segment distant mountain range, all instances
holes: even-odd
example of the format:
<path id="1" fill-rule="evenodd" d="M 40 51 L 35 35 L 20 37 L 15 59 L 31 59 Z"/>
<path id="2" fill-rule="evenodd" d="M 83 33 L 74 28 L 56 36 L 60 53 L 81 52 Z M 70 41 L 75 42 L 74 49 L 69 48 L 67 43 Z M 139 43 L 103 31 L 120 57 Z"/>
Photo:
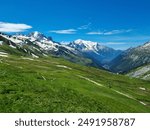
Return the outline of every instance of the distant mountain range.
<path id="1" fill-rule="evenodd" d="M 47 37 L 43 34 L 39 32 L 34 32 L 27 35 L 14 35 L 0 34 L 0 48 L 1 52 L 5 53 L 6 52 L 12 54 L 12 53 L 17 55 L 26 56 L 31 56 L 36 58 L 41 57 L 46 57 L 49 55 L 57 57 L 61 57 L 66 59 L 72 62 L 81 64 L 89 66 L 92 66 L 104 69 L 117 73 L 125 73 L 144 65 L 146 65 L 150 63 L 150 42 L 148 42 L 141 46 L 134 48 L 128 48 L 130 49 L 124 51 L 118 50 L 117 50 L 104 46 L 97 42 L 87 41 L 79 39 L 69 43 L 70 44 L 62 44 L 53 40 L 52 37 Z"/>
<path id="2" fill-rule="evenodd" d="M 145 43 L 144 45 L 136 47 L 137 48 L 131 48 L 121 53 L 121 54 L 111 61 L 110 66 L 110 70 L 114 72 L 117 72 L 124 73 L 141 66 L 146 65 L 150 63 L 150 42 Z"/>
<path id="3" fill-rule="evenodd" d="M 100 45 L 100 43 L 89 41 L 81 40 L 77 40 L 65 45 L 54 41 L 53 40 L 51 37 L 47 37 L 43 34 L 38 32 L 34 32 L 27 35 L 15 35 L 9 36 L 5 34 L 1 34 L 0 37 L 0 41 L 3 41 L 12 48 L 16 48 L 20 51 L 23 51 L 23 53 L 27 53 L 29 55 L 33 55 L 38 57 L 41 56 L 49 55 L 50 54 L 54 56 L 62 57 L 71 61 L 74 62 L 83 64 L 97 67 L 102 68 L 107 68 L 108 63 L 122 52 L 122 51 L 113 49 L 105 46 Z"/>
<path id="4" fill-rule="evenodd" d="M 24 35 L 18 34 L 20 35 L 14 35 L 10 36 L 5 34 L 0 34 L 0 42 L 2 46 L 1 45 L 1 50 L 2 50 L 8 53 L 12 53 L 17 55 L 26 56 L 31 56 L 36 58 L 41 57 L 46 57 L 49 55 L 57 57 L 61 57 L 73 62 L 78 63 L 85 65 L 89 65 L 93 64 L 91 60 L 89 59 L 84 58 L 81 53 L 78 53 L 78 55 L 73 51 L 71 50 L 73 49 L 63 45 L 60 45 L 60 43 L 53 41 L 54 40 L 50 37 L 47 37 L 45 36 L 41 33 L 37 32 L 33 32 L 28 35 Z"/>
<path id="5" fill-rule="evenodd" d="M 121 54 L 122 51 L 120 50 L 115 50 L 111 48 L 104 46 L 99 43 L 95 42 L 87 41 L 79 39 L 75 41 L 70 43 L 68 46 L 79 52 L 80 52 L 86 57 L 92 59 L 92 61 L 96 63 L 100 66 L 104 66 L 102 67 L 107 68 L 107 65 L 108 67 L 110 61 L 111 61 L 120 54 Z"/>

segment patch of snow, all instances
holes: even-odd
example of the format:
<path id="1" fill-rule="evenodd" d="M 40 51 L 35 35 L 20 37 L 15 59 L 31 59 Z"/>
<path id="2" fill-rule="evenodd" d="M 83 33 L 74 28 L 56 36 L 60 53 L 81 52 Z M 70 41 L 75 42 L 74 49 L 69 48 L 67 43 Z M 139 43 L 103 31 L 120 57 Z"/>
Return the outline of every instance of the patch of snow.
<path id="1" fill-rule="evenodd" d="M 45 50 L 51 50 L 58 51 L 58 50 L 53 42 L 45 42 L 47 43 L 36 42 L 36 44 L 40 47 Z"/>
<path id="2" fill-rule="evenodd" d="M 114 89 L 110 89 L 113 91 L 119 94 L 131 99 L 139 102 L 144 105 L 146 105 L 146 104 L 140 101 L 139 101 L 131 96 L 127 94 L 121 92 Z M 103 87 L 105 86 L 101 84 L 90 79 L 86 77 L 79 75 L 77 75 L 77 76 L 86 80 L 99 86 Z"/>
<path id="3" fill-rule="evenodd" d="M 1 52 L 0 53 L 0 54 L 5 55 L 7 55 L 9 53 Z"/>
<path id="4" fill-rule="evenodd" d="M 147 89 L 140 87 L 139 88 L 139 89 L 145 91 Z"/>
<path id="5" fill-rule="evenodd" d="M 33 46 L 33 49 L 38 50 L 36 51 L 41 52 L 39 49 Z"/>
<path id="6" fill-rule="evenodd" d="M 4 55 L 0 54 L 0 57 L 8 57 L 8 55 Z"/>
<path id="7" fill-rule="evenodd" d="M 8 45 L 11 47 L 15 49 L 16 49 L 16 47 L 12 45 Z"/>
<path id="8" fill-rule="evenodd" d="M 34 60 L 34 59 L 26 57 L 22 57 L 22 59 L 27 60 Z"/>
<path id="9" fill-rule="evenodd" d="M 72 70 L 72 68 L 62 65 L 56 65 L 57 67 L 62 68 L 68 69 Z"/>
<path id="10" fill-rule="evenodd" d="M 136 100 L 136 99 L 131 96 L 130 96 L 119 91 L 113 89 L 113 91 L 117 92 L 117 93 L 127 97 L 131 99 Z"/>
<path id="11" fill-rule="evenodd" d="M 86 80 L 99 86 L 104 87 L 103 85 L 99 83 L 88 78 L 80 75 L 77 76 L 79 77 Z"/>
<path id="12" fill-rule="evenodd" d="M 24 40 L 30 38 L 24 35 L 17 35 L 14 37 L 16 37 L 20 40 Z"/>
<path id="13" fill-rule="evenodd" d="M 3 43 L 3 41 L 0 41 L 0 45 L 4 44 Z"/>
<path id="14" fill-rule="evenodd" d="M 22 42 L 23 41 L 16 38 L 11 38 L 13 37 L 9 38 L 9 40 L 17 44 L 22 43 Z M 7 39 L 8 39 L 8 38 L 7 37 Z"/>
<path id="15" fill-rule="evenodd" d="M 31 37 L 28 39 L 32 42 L 36 41 L 36 39 L 32 37 Z"/>
<path id="16" fill-rule="evenodd" d="M 33 58 L 38 58 L 40 57 L 32 53 L 31 54 Z"/>
<path id="17" fill-rule="evenodd" d="M 139 102 L 145 106 L 148 104 L 143 103 L 145 102 L 140 101 Z"/>
<path id="18" fill-rule="evenodd" d="M 27 54 L 27 50 L 25 49 L 24 50 Z"/>
<path id="19" fill-rule="evenodd" d="M 0 35 L 3 37 L 11 41 L 12 41 L 12 42 L 17 44 L 22 43 L 22 40 L 17 39 L 17 37 L 9 37 L 6 35 Z"/>
<path id="20" fill-rule="evenodd" d="M 133 97 L 126 94 L 113 89 L 113 91 L 117 92 L 117 93 L 127 97 L 134 100 L 139 102 L 140 103 L 145 106 L 146 104 L 134 98 Z"/>
<path id="21" fill-rule="evenodd" d="M 8 57 L 8 53 L 2 52 L 0 52 L 0 56 L 3 57 Z"/>

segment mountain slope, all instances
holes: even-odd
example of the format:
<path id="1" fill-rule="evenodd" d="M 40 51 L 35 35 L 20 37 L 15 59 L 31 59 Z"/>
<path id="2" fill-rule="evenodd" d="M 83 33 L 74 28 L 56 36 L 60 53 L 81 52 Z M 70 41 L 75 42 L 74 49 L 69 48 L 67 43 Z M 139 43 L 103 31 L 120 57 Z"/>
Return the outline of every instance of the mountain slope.
<path id="1" fill-rule="evenodd" d="M 35 58 L 18 56 L 7 54 L 1 54 L 4 56 L 0 56 L 0 112 L 150 112 L 150 89 L 149 82 L 137 79 L 131 79 L 125 76 L 113 74 L 99 69 L 77 65 L 62 59 L 58 58 L 51 57 L 39 58 Z M 145 90 L 141 90 L 139 87 L 145 88 Z"/>
<path id="2" fill-rule="evenodd" d="M 128 73 L 127 76 L 134 77 L 134 78 L 138 78 L 146 80 L 150 80 L 150 63 L 149 65 L 145 65 L 137 68 Z"/>
<path id="3" fill-rule="evenodd" d="M 39 57 L 44 57 L 50 55 L 56 56 L 57 57 L 61 57 L 73 62 L 78 63 L 84 65 L 95 65 L 90 59 L 84 58 L 84 56 L 80 53 L 77 54 L 73 52 L 71 48 L 61 45 L 58 43 L 52 40 L 52 38 L 44 36 L 44 35 L 38 32 L 34 32 L 28 35 L 17 35 L 9 36 L 4 34 L 0 34 L 0 41 L 3 42 L 0 46 L 1 50 L 3 49 L 4 51 L 8 53 L 13 52 L 10 54 L 15 53 L 16 53 L 16 55 L 28 56 Z"/>
<path id="4" fill-rule="evenodd" d="M 150 63 L 150 42 L 148 42 L 143 45 L 135 48 L 131 48 L 121 54 L 113 60 L 112 61 L 110 64 L 111 64 L 110 70 L 114 72 L 127 72 L 131 70 L 146 64 Z"/>

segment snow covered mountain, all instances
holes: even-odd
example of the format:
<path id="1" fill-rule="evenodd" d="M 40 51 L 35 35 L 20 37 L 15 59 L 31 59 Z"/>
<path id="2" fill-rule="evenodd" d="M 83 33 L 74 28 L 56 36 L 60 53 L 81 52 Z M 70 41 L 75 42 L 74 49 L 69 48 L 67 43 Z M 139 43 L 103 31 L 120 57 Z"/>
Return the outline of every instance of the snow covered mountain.
<path id="1" fill-rule="evenodd" d="M 84 54 L 84 56 L 91 59 L 95 62 L 100 65 L 103 65 L 105 68 L 109 63 L 110 61 L 119 55 L 122 51 L 118 50 L 115 50 L 111 48 L 104 46 L 97 42 L 87 41 L 79 39 L 69 44 L 68 46 L 75 49 L 76 50 Z"/>
<path id="2" fill-rule="evenodd" d="M 69 44 L 69 46 L 84 52 L 85 51 L 92 51 L 96 53 L 100 50 L 107 48 L 106 47 L 99 44 L 100 43 L 89 41 L 87 41 L 79 39 Z"/>
<path id="3" fill-rule="evenodd" d="M 39 32 L 35 31 L 35 32 L 30 33 L 28 36 L 33 39 L 37 40 L 41 42 L 53 41 L 54 40 L 50 37 L 47 37 L 43 34 Z"/>
<path id="4" fill-rule="evenodd" d="M 131 48 L 125 51 L 115 50 L 111 48 L 104 46 L 97 42 L 87 41 L 79 39 L 69 43 L 70 44 L 64 44 L 66 45 L 53 41 L 52 37 L 48 37 L 43 34 L 39 32 L 33 32 L 28 35 L 16 34 L 18 35 L 8 35 L 0 33 L 0 52 L 3 53 L 9 53 L 17 55 L 26 56 L 31 56 L 36 58 L 41 57 L 50 56 L 61 57 L 66 59 L 72 62 L 79 63 L 85 65 L 108 69 L 113 72 L 120 73 L 127 72 L 138 67 L 145 65 L 150 63 L 150 42 L 148 42 L 141 46 L 135 48 Z"/>
<path id="5" fill-rule="evenodd" d="M 59 46 L 59 44 L 53 41 L 51 37 L 47 37 L 43 34 L 39 32 L 35 31 L 37 32 L 33 32 L 28 35 L 15 35 L 11 37 L 14 38 L 10 40 L 13 40 L 15 43 L 14 39 L 16 40 L 20 40 L 20 44 L 21 43 L 27 40 L 31 42 L 32 42 L 38 46 L 42 49 L 46 51 L 52 50 L 54 51 L 58 51 L 57 47 L 55 46 Z"/>
<path id="6" fill-rule="evenodd" d="M 150 63 L 150 42 L 145 43 L 144 45 L 136 47 L 137 48 L 131 48 L 127 50 L 114 59 L 111 63 L 111 67 L 110 69 L 115 72 L 127 72 L 138 67 L 145 65 Z"/>
<path id="7" fill-rule="evenodd" d="M 5 39 L 5 41 L 7 40 L 8 45 L 13 48 L 17 48 L 22 50 L 29 54 L 30 55 L 37 55 L 38 58 L 41 55 L 46 55 L 50 54 L 55 56 L 59 56 L 71 60 L 69 61 L 78 62 L 85 62 L 87 65 L 87 60 L 88 62 L 88 64 L 98 67 L 108 68 L 108 63 L 122 52 L 118 50 L 117 50 L 104 46 L 99 43 L 90 41 L 87 41 L 79 39 L 75 41 L 68 44 L 69 45 L 64 45 L 54 41 L 53 40 L 51 37 L 47 37 L 43 34 L 39 32 L 35 31 L 37 32 L 33 32 L 28 35 L 21 35 L 23 34 L 14 35 L 10 36 L 3 34 L 0 35 L 3 40 Z"/>
<path id="8" fill-rule="evenodd" d="M 18 52 L 17 54 L 20 54 L 20 51 L 22 54 L 20 55 L 25 55 L 29 56 L 38 57 L 52 55 L 50 56 L 62 57 L 73 62 L 80 63 L 85 65 L 89 65 L 91 64 L 91 60 L 83 57 L 81 53 L 76 54 L 71 48 L 67 46 L 61 45 L 58 43 L 52 40 L 52 38 L 46 36 L 38 32 L 34 32 L 27 35 L 20 35 L 22 34 L 14 35 L 10 36 L 5 34 L 0 34 L 0 40 L 1 44 L 5 46 L 7 45 L 7 50 L 5 49 L 4 51 L 13 50 L 13 52 L 19 51 Z M 4 47 L 2 46 L 0 47 L 4 49 Z M 9 46 L 12 49 L 8 49 Z"/>

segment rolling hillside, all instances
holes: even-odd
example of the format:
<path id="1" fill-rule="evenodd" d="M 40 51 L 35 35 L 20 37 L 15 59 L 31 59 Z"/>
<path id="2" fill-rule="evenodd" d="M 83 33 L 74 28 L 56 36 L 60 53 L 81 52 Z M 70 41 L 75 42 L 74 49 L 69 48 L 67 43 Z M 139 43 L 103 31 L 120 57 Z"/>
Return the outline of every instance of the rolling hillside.
<path id="1" fill-rule="evenodd" d="M 1 51 L 0 58 L 0 112 L 150 112 L 150 96 L 149 98 L 150 90 L 149 82 L 135 79 L 131 79 L 125 76 L 113 74 L 112 73 L 101 70 L 95 68 L 87 67 L 71 63 L 62 59 L 49 57 L 45 58 L 36 58 L 30 57 L 16 56 L 5 53 Z M 141 88 L 146 88 L 142 91 Z"/>

